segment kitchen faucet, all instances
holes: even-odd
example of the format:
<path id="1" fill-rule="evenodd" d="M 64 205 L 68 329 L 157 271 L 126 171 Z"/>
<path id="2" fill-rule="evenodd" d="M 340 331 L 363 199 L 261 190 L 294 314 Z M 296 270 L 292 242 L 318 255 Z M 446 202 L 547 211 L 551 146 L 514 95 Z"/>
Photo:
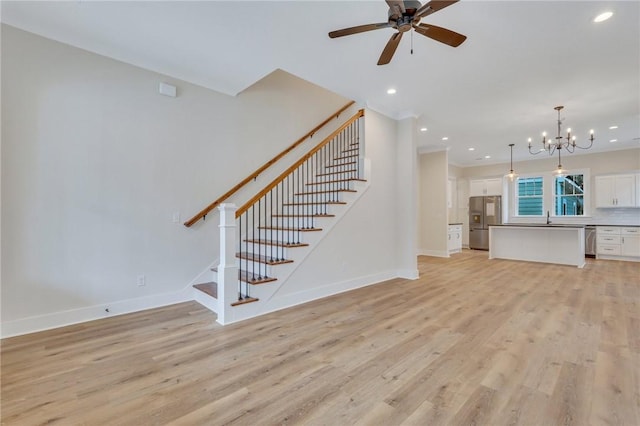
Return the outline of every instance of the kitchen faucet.
<path id="1" fill-rule="evenodd" d="M 550 214 L 548 210 L 547 212 L 547 219 L 546 224 L 548 225 L 552 223 L 550 220 Z"/>

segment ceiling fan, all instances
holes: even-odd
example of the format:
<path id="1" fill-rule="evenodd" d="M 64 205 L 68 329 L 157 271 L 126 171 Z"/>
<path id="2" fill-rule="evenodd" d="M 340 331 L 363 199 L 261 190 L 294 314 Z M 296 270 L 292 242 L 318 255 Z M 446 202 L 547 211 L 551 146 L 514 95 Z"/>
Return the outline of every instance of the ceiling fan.
<path id="1" fill-rule="evenodd" d="M 330 38 L 335 38 L 383 28 L 393 28 L 399 31 L 392 35 L 382 52 L 377 65 L 384 65 L 390 62 L 404 33 L 412 29 L 420 34 L 456 48 L 466 40 L 466 36 L 444 28 L 428 24 L 420 23 L 421 19 L 457 2 L 458 0 L 441 1 L 437 0 L 431 0 L 423 5 L 417 0 L 385 0 L 389 7 L 387 22 L 368 24 L 333 31 L 328 34 Z"/>

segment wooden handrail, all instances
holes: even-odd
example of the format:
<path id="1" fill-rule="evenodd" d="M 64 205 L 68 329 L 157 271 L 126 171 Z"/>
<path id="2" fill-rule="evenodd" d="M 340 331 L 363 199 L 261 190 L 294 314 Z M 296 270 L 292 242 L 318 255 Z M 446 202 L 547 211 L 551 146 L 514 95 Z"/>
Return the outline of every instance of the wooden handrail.
<path id="1" fill-rule="evenodd" d="M 232 188 L 201 211 L 183 224 L 188 228 L 204 217 L 211 211 L 247 184 L 288 153 L 294 149 L 308 138 L 313 136 L 316 132 L 330 122 L 334 117 L 336 118 L 343 112 L 356 102 L 355 101 L 351 101 L 344 106 L 291 145 L 266 163 L 246 178 Z"/>
<path id="2" fill-rule="evenodd" d="M 236 218 L 238 218 L 266 194 L 283 180 L 297 168 L 332 140 L 340 133 L 358 119 L 364 116 L 364 109 L 361 109 L 341 126 L 305 155 L 281 174 L 267 186 L 236 211 Z"/>

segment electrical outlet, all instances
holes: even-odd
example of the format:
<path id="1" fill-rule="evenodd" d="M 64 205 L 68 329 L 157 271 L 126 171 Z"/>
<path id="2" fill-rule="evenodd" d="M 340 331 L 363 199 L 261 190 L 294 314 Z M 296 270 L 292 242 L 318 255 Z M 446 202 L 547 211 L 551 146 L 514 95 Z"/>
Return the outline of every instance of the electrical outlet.
<path id="1" fill-rule="evenodd" d="M 145 286 L 146 284 L 146 279 L 145 275 L 139 275 L 137 278 L 137 285 L 140 286 Z"/>

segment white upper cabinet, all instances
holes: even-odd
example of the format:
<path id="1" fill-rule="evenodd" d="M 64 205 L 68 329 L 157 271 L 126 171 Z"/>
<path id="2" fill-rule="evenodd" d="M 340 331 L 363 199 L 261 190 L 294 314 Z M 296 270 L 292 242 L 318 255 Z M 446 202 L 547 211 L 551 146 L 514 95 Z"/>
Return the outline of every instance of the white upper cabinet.
<path id="1" fill-rule="evenodd" d="M 503 187 L 501 178 L 491 178 L 493 179 L 473 180 L 470 181 L 470 192 L 469 196 L 501 195 L 502 195 L 502 187 Z"/>
<path id="2" fill-rule="evenodd" d="M 634 174 L 626 174 L 622 175 L 618 175 L 596 176 L 595 181 L 596 208 L 619 207 L 638 207 L 637 192 L 636 182 L 639 178 Z"/>

